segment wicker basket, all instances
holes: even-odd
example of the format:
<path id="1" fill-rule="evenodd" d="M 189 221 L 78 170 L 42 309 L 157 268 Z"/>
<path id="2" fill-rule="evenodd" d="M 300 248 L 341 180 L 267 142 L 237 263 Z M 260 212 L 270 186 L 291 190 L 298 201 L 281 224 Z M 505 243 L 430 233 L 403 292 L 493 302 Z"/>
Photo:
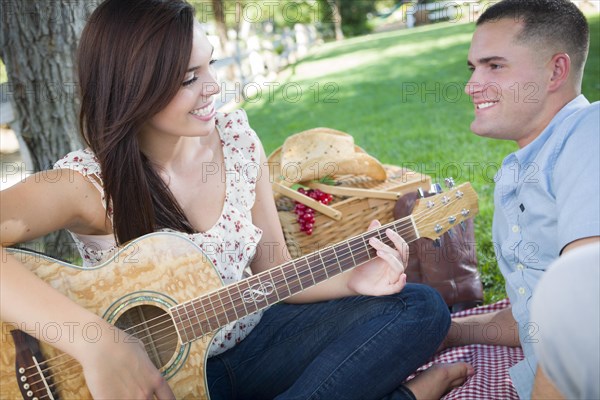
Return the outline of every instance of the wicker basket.
<path id="1" fill-rule="evenodd" d="M 335 196 L 329 205 L 342 213 L 342 218 L 338 221 L 319 213 L 315 211 L 314 233 L 310 235 L 300 231 L 294 211 L 294 201 L 287 197 L 275 194 L 276 203 L 287 246 L 293 258 L 307 254 L 365 231 L 372 220 L 377 219 L 383 224 L 393 221 L 393 210 L 396 200 L 385 200 L 374 198 L 343 197 Z M 370 178 L 361 176 L 341 176 L 336 181 L 336 186 L 351 187 L 394 192 L 404 194 L 422 187 L 428 189 L 431 184 L 431 177 L 413 171 L 394 166 L 386 165 L 388 178 L 385 182 L 375 181 Z"/>

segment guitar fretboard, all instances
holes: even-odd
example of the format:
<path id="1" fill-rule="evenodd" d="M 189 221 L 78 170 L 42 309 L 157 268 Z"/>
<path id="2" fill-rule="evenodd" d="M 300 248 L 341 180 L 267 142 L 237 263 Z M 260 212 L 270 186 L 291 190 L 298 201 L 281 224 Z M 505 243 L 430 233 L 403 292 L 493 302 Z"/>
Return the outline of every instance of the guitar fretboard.
<path id="1" fill-rule="evenodd" d="M 187 343 L 197 339 L 245 316 L 265 308 L 354 267 L 363 264 L 376 256 L 376 250 L 368 244 L 371 237 L 376 237 L 383 242 L 393 246 L 385 233 L 388 228 L 400 233 L 406 241 L 410 242 L 418 238 L 412 217 L 409 216 L 315 252 L 288 262 L 280 266 L 267 270 L 236 283 L 224 287 L 216 291 L 178 305 L 171 308 L 172 315 L 183 342 Z"/>

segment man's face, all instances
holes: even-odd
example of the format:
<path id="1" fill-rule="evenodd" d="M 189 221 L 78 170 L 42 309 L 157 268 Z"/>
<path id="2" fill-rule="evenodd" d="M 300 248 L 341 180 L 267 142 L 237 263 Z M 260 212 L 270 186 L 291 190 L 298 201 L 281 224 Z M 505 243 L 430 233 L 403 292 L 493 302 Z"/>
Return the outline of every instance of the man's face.
<path id="1" fill-rule="evenodd" d="M 468 56 L 468 61 L 472 75 L 465 89 L 466 93 L 472 98 L 475 108 L 475 117 L 471 125 L 471 130 L 478 135 L 493 138 L 514 140 L 522 147 L 529 143 L 542 132 L 548 122 L 542 111 L 547 100 L 546 84 L 553 70 L 548 68 L 550 59 L 545 59 L 546 49 L 535 49 L 533 45 L 519 43 L 515 40 L 522 27 L 520 23 L 510 19 L 502 19 L 497 21 L 484 23 L 477 28 L 474 34 Z"/>

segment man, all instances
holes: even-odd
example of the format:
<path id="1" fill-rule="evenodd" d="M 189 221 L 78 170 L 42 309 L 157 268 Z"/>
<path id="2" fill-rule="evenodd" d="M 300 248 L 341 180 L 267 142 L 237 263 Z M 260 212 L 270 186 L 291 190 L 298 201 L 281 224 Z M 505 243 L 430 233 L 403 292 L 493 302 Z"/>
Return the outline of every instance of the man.
<path id="1" fill-rule="evenodd" d="M 529 303 L 538 281 L 551 262 L 572 249 L 588 242 L 598 242 L 600 234 L 599 197 L 600 168 L 599 161 L 599 139 L 600 103 L 590 104 L 581 94 L 581 83 L 589 45 L 589 29 L 585 18 L 576 6 L 566 0 L 504 0 L 488 8 L 479 18 L 468 55 L 468 64 L 473 73 L 465 89 L 475 105 L 475 118 L 471 125 L 471 130 L 479 136 L 516 141 L 520 149 L 505 158 L 496 178 L 493 236 L 499 267 L 506 281 L 506 288 L 512 307 L 498 312 L 455 319 L 444 345 L 448 347 L 475 343 L 517 346 L 522 346 L 526 358 L 509 370 L 511 379 L 521 398 L 530 398 L 538 364 L 531 345 L 539 339 L 536 322 L 530 319 Z M 547 388 L 543 374 L 538 374 L 536 388 Z"/>

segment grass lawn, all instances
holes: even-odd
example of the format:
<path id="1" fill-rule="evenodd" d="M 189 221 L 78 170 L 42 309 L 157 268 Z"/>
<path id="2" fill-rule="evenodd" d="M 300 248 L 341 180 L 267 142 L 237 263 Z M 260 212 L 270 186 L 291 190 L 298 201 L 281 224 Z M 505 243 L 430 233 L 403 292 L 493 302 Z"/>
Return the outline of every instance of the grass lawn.
<path id="1" fill-rule="evenodd" d="M 319 126 L 335 128 L 352 134 L 357 144 L 385 163 L 403 165 L 427 174 L 439 181 L 452 175 L 458 183 L 471 181 L 479 196 L 480 215 L 475 219 L 478 258 L 486 295 L 486 304 L 505 297 L 504 281 L 497 268 L 491 236 L 494 176 L 504 156 L 517 148 L 515 143 L 481 138 L 470 132 L 469 127 L 473 114 L 472 106 L 467 95 L 463 93 L 464 85 L 469 78 L 466 59 L 474 25 L 444 23 L 413 29 L 370 35 L 321 46 L 309 56 L 286 71 L 284 80 L 272 84 L 273 93 L 263 92 L 260 98 L 251 99 L 244 104 L 252 125 L 261 138 L 268 154 L 281 144 L 289 134 Z M 590 21 L 592 32 L 592 45 L 584 82 L 584 93 L 590 101 L 600 100 L 600 17 L 594 16 Z"/>

